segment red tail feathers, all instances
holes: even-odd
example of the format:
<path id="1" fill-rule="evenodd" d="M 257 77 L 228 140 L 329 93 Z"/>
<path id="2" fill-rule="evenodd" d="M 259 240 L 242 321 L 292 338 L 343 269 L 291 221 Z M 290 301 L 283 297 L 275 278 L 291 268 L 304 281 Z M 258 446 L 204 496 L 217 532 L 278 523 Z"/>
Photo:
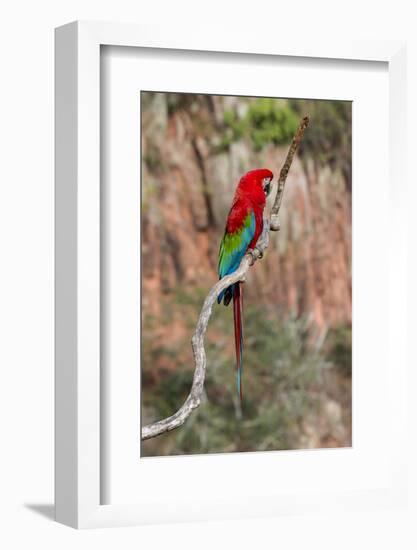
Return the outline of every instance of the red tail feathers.
<path id="1" fill-rule="evenodd" d="M 243 290 L 242 283 L 239 282 L 234 284 L 233 293 L 233 303 L 234 325 L 236 360 L 236 375 L 237 391 L 241 402 L 243 397 L 242 384 L 243 353 L 243 327 L 242 323 L 243 309 Z"/>

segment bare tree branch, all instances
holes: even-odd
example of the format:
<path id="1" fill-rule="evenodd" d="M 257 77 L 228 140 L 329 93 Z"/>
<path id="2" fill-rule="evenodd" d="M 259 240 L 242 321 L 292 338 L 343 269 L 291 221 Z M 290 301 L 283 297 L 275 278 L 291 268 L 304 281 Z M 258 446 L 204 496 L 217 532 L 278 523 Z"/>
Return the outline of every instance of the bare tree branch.
<path id="1" fill-rule="evenodd" d="M 291 144 L 285 161 L 279 176 L 276 197 L 271 212 L 271 220 L 270 227 L 272 231 L 278 231 L 280 228 L 278 217 L 283 195 L 286 179 L 296 151 L 300 143 L 306 129 L 309 123 L 309 117 L 305 116 L 301 121 Z"/>
<path id="2" fill-rule="evenodd" d="M 194 375 L 191 390 L 186 400 L 179 410 L 171 416 L 164 419 L 142 427 L 141 434 L 141 439 L 146 440 L 175 429 L 183 425 L 194 409 L 200 405 L 203 392 L 206 368 L 206 355 L 204 345 L 204 337 L 214 304 L 220 293 L 234 283 L 245 280 L 245 275 L 256 260 L 262 257 L 269 244 L 269 230 L 279 230 L 278 215 L 282 200 L 285 183 L 294 155 L 309 121 L 308 117 L 304 117 L 301 122 L 293 139 L 278 180 L 277 192 L 271 214 L 271 221 L 264 219 L 263 231 L 254 250 L 246 254 L 242 260 L 238 269 L 233 273 L 222 278 L 212 287 L 205 300 L 191 341 L 195 365 Z M 274 221 L 274 227 L 271 226 Z"/>

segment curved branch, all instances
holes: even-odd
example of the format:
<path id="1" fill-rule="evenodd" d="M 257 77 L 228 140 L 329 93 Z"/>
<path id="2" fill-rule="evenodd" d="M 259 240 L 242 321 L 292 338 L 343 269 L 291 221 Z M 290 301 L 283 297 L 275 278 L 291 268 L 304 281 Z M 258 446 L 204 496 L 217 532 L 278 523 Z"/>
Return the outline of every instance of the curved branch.
<path id="1" fill-rule="evenodd" d="M 206 367 L 206 355 L 204 345 L 204 337 L 213 306 L 220 293 L 234 283 L 245 280 L 245 276 L 248 271 L 250 266 L 254 264 L 256 260 L 262 256 L 269 244 L 269 220 L 265 219 L 264 224 L 263 232 L 257 243 L 256 248 L 252 251 L 244 256 L 239 267 L 235 272 L 220 279 L 212 288 L 206 298 L 200 313 L 194 334 L 191 341 L 194 359 L 196 365 L 191 390 L 186 400 L 180 409 L 173 415 L 160 421 L 142 427 L 142 440 L 149 439 L 176 428 L 182 426 L 193 410 L 199 406 L 203 392 Z"/>
<path id="2" fill-rule="evenodd" d="M 254 250 L 245 255 L 236 271 L 222 278 L 212 287 L 205 300 L 199 316 L 195 331 L 191 341 L 195 365 L 194 375 L 191 390 L 185 402 L 177 412 L 169 417 L 142 427 L 141 434 L 141 440 L 147 440 L 182 426 L 193 411 L 200 405 L 203 392 L 206 368 L 206 355 L 204 345 L 204 337 L 211 314 L 214 303 L 221 292 L 234 283 L 245 280 L 245 275 L 256 260 L 262 257 L 269 244 L 269 230 L 279 231 L 278 215 L 281 204 L 286 179 L 294 156 L 309 121 L 309 117 L 304 117 L 300 123 L 292 142 L 278 180 L 277 192 L 271 212 L 271 221 L 264 219 L 263 231 Z"/>

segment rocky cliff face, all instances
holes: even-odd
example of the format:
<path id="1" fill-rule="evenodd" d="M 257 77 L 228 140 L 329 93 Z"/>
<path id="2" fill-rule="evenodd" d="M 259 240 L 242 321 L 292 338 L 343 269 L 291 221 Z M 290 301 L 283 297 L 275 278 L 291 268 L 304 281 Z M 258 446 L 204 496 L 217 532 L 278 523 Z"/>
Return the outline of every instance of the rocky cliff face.
<path id="1" fill-rule="evenodd" d="M 143 313 L 159 317 L 165 297 L 175 288 L 210 288 L 217 279 L 217 253 L 225 221 L 238 180 L 245 171 L 258 167 L 269 167 L 278 176 L 288 147 L 284 145 L 267 145 L 257 152 L 245 138 L 232 141 L 225 147 L 219 146 L 222 119 L 227 108 L 246 108 L 235 98 L 212 98 L 201 96 L 198 101 L 184 108 L 171 108 L 166 94 L 153 94 L 142 102 L 142 283 Z M 295 159 L 288 178 L 281 210 L 281 231 L 272 235 L 271 243 L 265 258 L 251 270 L 244 290 L 247 298 L 275 309 L 280 316 L 305 316 L 311 320 L 314 338 L 319 341 L 329 328 L 351 323 L 351 200 L 350 183 L 340 168 L 321 164 L 304 151 L 303 156 Z M 269 197 L 272 202 L 275 191 Z"/>

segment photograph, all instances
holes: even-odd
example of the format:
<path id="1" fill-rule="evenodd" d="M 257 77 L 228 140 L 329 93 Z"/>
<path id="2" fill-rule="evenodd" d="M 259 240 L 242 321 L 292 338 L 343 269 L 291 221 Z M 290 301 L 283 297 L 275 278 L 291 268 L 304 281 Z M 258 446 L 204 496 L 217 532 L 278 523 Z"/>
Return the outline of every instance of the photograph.
<path id="1" fill-rule="evenodd" d="M 417 437 L 417 374 L 414 338 L 417 266 L 417 189 L 413 155 L 416 149 L 417 35 L 412 2 L 349 4 L 340 10 L 325 2 L 258 2 L 246 9 L 242 2 L 215 2 L 195 7 L 188 2 L 15 1 L 3 3 L 1 127 L 5 136 L 2 160 L 2 337 L 1 346 L 2 468 L 0 550 L 134 549 L 167 550 L 261 550 L 276 546 L 288 550 L 417 550 Z"/>
<path id="2" fill-rule="evenodd" d="M 141 442 L 141 457 L 352 447 L 352 102 L 338 100 L 236 96 L 150 91 L 140 91 L 141 172 L 141 281 L 141 320 L 140 409 L 142 427 L 172 416 L 183 405 L 191 390 L 195 368 L 191 341 L 206 297 L 218 280 L 235 273 L 245 255 L 258 254 L 243 279 L 225 288 L 216 299 L 204 338 L 206 366 L 201 402 L 181 426 Z M 261 251 L 259 243 L 276 195 L 278 179 L 297 129 L 304 116 L 309 120 L 287 176 L 279 210 L 279 230 L 269 232 L 269 247 Z"/>

